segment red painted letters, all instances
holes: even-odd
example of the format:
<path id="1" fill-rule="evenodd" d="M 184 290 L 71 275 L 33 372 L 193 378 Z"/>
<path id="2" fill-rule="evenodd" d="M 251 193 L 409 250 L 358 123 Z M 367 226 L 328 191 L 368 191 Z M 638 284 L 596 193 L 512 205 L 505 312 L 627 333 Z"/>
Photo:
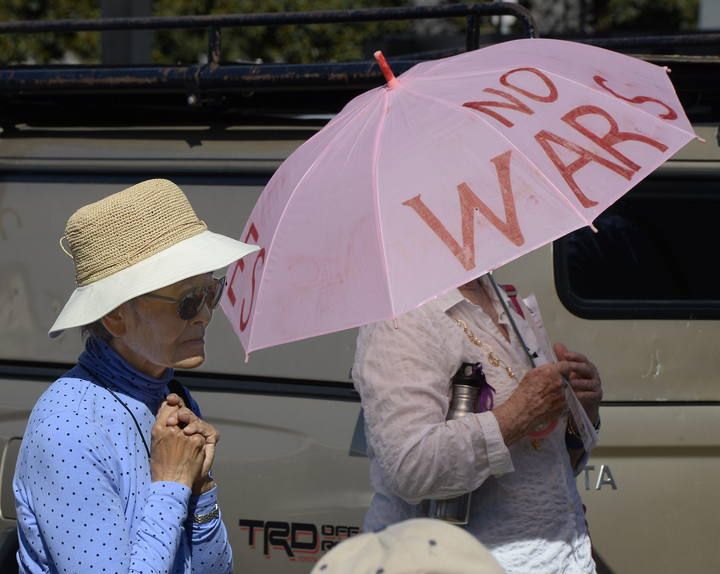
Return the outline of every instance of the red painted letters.
<path id="1" fill-rule="evenodd" d="M 476 212 L 482 213 L 494 227 L 498 229 L 504 236 L 517 246 L 523 245 L 525 241 L 517 217 L 510 176 L 510 162 L 511 152 L 507 151 L 491 159 L 495 167 L 502 195 L 506 221 L 501 220 L 464 182 L 457 186 L 460 202 L 463 247 L 457 241 L 418 195 L 402 203 L 412 208 L 449 249 L 467 271 L 475 268 L 475 223 L 474 216 Z"/>
<path id="2" fill-rule="evenodd" d="M 621 95 L 607 86 L 607 80 L 601 76 L 597 75 L 592 78 L 602 88 L 621 100 L 626 101 L 630 103 L 641 104 L 648 102 L 653 102 L 665 108 L 665 113 L 659 115 L 660 119 L 673 120 L 677 118 L 677 114 L 670 106 L 658 99 L 646 96 L 637 96 L 630 98 Z"/>
<path id="3" fill-rule="evenodd" d="M 536 133 L 535 138 L 580 202 L 583 207 L 587 208 L 597 205 L 596 201 L 589 199 L 582 191 L 574 180 L 574 173 L 592 162 L 596 162 L 629 180 L 635 171 L 612 162 L 560 136 L 545 130 Z M 565 164 L 553 148 L 551 143 L 561 146 L 577 154 L 578 158 L 569 164 Z"/>
<path id="4" fill-rule="evenodd" d="M 563 116 L 563 121 L 594 142 L 618 160 L 634 171 L 638 171 L 641 167 L 613 147 L 624 141 L 637 141 L 651 146 L 663 152 L 667 150 L 667 146 L 651 138 L 636 133 L 619 131 L 617 123 L 605 110 L 592 105 L 578 106 Z M 610 127 L 609 131 L 601 137 L 588 129 L 579 122 L 578 118 L 588 115 L 599 115 L 607 121 Z"/>
<path id="5" fill-rule="evenodd" d="M 489 100 L 468 102 L 464 103 L 462 107 L 467 107 L 489 115 L 497 120 L 507 127 L 513 127 L 514 124 L 508 119 L 492 109 L 487 109 L 490 107 L 504 108 L 520 112 L 529 115 L 535 113 L 529 107 L 516 97 L 506 92 L 491 88 L 486 88 L 482 91 L 503 97 L 510 102 L 493 101 Z"/>
<path id="6" fill-rule="evenodd" d="M 500 77 L 500 83 L 535 101 L 546 103 L 550 103 L 556 101 L 558 97 L 558 90 L 552 81 L 538 69 L 529 67 L 517 68 L 509 71 Z M 512 75 L 519 72 L 529 72 L 540 78 L 548 89 L 548 95 L 540 95 L 521 88 L 510 83 L 507 79 Z"/>
<path id="7" fill-rule="evenodd" d="M 546 103 L 554 102 L 558 96 L 557 88 L 547 76 L 535 68 L 516 68 L 505 73 L 499 80 L 501 84 L 535 101 Z M 492 107 L 508 109 L 530 115 L 534 114 L 533 110 L 519 99 L 511 94 L 492 88 L 486 88 L 482 91 L 499 96 L 509 101 L 506 102 L 489 100 L 466 102 L 462 107 L 467 107 L 489 115 L 507 127 L 513 127 L 514 123 L 496 111 L 488 108 Z M 540 78 L 548 89 L 548 94 L 537 94 L 510 83 L 508 77 L 519 72 L 528 72 Z"/>
<path id="8" fill-rule="evenodd" d="M 257 252 L 253 267 L 251 281 L 251 293 L 246 316 L 245 311 L 246 298 L 241 301 L 239 327 L 241 332 L 244 331 L 249 323 L 256 294 L 256 276 L 259 263 L 264 263 L 265 257 L 265 249 L 263 248 Z M 232 306 L 235 307 L 237 302 L 237 297 L 232 288 L 233 281 L 238 271 L 242 273 L 245 267 L 245 262 L 241 259 L 233 266 L 232 274 L 228 283 L 227 294 Z M 243 241 L 247 242 L 258 243 L 259 235 L 254 223 L 251 223 L 248 232 Z"/>

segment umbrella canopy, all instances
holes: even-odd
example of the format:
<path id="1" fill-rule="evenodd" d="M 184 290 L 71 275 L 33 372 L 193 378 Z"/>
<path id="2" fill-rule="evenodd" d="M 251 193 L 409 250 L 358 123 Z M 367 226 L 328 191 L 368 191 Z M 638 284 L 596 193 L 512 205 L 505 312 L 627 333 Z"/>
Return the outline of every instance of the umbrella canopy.
<path id="1" fill-rule="evenodd" d="M 449 58 L 418 64 L 396 79 L 380 56 L 388 84 L 355 97 L 329 124 L 295 151 L 280 167 L 261 194 L 241 239 L 261 246 L 261 251 L 238 262 L 228 273 L 229 286 L 221 304 L 247 352 L 394 317 L 587 224 L 695 136 L 669 80 L 666 69 L 604 49 L 559 40 L 531 39 L 507 42 Z"/>

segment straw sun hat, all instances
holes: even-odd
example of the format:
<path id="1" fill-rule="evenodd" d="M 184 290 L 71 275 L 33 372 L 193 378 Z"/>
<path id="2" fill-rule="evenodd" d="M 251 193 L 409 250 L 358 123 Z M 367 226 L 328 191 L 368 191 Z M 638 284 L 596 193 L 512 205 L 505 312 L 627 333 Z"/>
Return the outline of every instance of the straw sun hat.
<path id="1" fill-rule="evenodd" d="M 314 567 L 311 574 L 503 574 L 504 570 L 486 548 L 473 536 L 461 528 L 439 520 L 421 518 L 404 521 L 388 527 L 376 533 L 361 534 L 347 539 L 330 550 Z"/>
<path id="2" fill-rule="evenodd" d="M 75 265 L 76 287 L 48 334 L 53 338 L 67 329 L 92 323 L 128 300 L 193 276 L 221 269 L 260 248 L 208 231 L 205 223 L 199 219 L 181 189 L 172 182 L 163 178 L 145 181 L 79 209 L 68 220 L 64 236 Z"/>

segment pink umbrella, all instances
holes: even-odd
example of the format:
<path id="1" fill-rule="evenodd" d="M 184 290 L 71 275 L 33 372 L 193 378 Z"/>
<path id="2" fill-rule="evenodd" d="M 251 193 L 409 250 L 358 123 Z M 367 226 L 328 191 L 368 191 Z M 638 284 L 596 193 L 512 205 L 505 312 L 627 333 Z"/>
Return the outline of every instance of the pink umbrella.
<path id="1" fill-rule="evenodd" d="M 325 127 L 290 156 L 269 181 L 249 219 L 241 239 L 261 245 L 261 251 L 238 262 L 228 273 L 229 285 L 222 305 L 247 352 L 398 316 L 441 294 L 591 222 L 604 210 L 688 142 L 696 137 L 668 78 L 667 70 L 634 58 L 587 45 L 548 39 L 529 39 L 509 42 L 445 59 L 421 63 L 395 79 L 381 54 L 377 56 L 389 83 L 355 98 Z"/>

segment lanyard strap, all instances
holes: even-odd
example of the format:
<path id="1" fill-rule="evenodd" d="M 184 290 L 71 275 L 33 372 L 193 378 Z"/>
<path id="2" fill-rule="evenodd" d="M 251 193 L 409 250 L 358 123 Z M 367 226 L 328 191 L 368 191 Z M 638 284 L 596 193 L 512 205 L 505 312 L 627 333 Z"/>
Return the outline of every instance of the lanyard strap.
<path id="1" fill-rule="evenodd" d="M 119 398 L 115 392 L 108 387 L 101 383 L 98 383 L 106 390 L 121 404 L 130 415 L 133 421 L 144 446 L 145 450 L 147 454 L 148 460 L 152 457 L 148 445 L 138 421 L 126 403 Z"/>

